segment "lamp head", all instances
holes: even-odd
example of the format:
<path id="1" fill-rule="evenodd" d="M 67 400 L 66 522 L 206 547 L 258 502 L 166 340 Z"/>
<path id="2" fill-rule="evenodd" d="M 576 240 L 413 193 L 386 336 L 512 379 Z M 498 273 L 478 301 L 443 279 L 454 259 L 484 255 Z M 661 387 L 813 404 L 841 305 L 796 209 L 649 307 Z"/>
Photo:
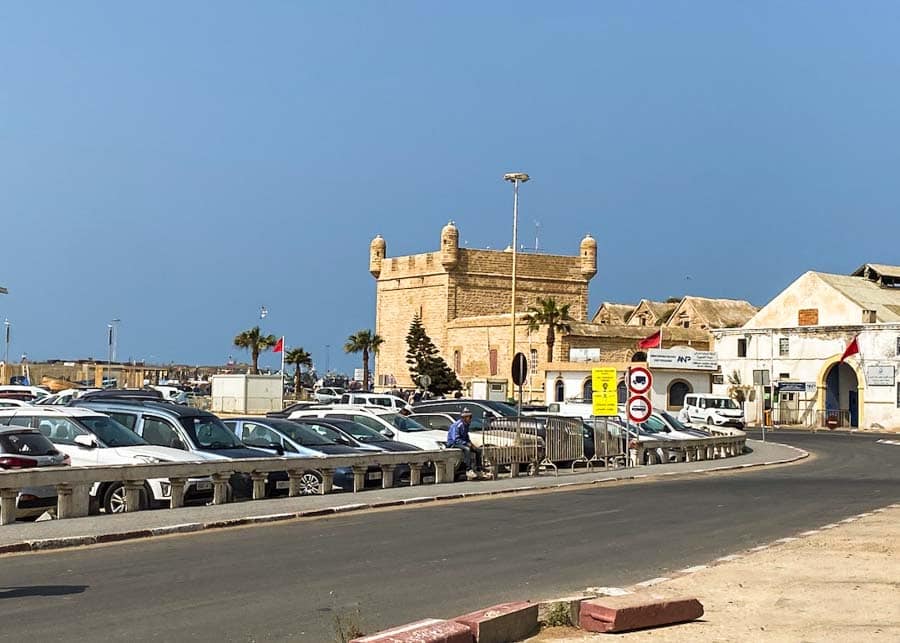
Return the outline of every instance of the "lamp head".
<path id="1" fill-rule="evenodd" d="M 527 182 L 530 178 L 528 174 L 519 172 L 513 172 L 511 173 L 506 173 L 504 176 L 504 180 L 511 182 Z"/>

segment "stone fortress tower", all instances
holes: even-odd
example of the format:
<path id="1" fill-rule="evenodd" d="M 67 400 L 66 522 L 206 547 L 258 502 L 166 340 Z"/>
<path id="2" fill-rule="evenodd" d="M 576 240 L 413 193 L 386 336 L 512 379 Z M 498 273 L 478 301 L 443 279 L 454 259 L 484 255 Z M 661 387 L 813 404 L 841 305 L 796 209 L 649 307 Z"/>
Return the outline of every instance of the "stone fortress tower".
<path id="1" fill-rule="evenodd" d="M 375 361 L 374 382 L 376 390 L 413 387 L 405 360 L 407 348 L 405 338 L 414 315 L 418 313 L 427 332 L 447 362 L 464 384 L 473 378 L 508 377 L 509 363 L 512 252 L 506 251 L 460 248 L 458 227 L 451 221 L 441 230 L 439 251 L 400 257 L 387 257 L 385 240 L 378 234 L 370 244 L 370 272 L 376 280 L 376 331 L 385 341 Z M 517 253 L 517 318 L 541 298 L 553 297 L 560 305 L 569 303 L 571 316 L 578 321 L 586 321 L 588 313 L 588 286 L 597 271 L 597 243 L 589 234 L 581 242 L 578 257 L 528 252 Z M 545 357 L 543 333 L 528 335 L 523 322 L 516 331 L 516 350 L 527 353 L 536 348 L 541 368 Z"/>

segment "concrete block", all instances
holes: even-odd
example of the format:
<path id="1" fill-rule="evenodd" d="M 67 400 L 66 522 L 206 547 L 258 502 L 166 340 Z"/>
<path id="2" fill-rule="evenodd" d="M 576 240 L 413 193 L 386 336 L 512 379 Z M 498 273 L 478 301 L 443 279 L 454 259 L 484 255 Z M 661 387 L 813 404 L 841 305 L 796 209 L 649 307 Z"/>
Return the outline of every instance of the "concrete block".
<path id="1" fill-rule="evenodd" d="M 454 621 L 468 626 L 477 643 L 504 643 L 524 639 L 536 632 L 538 625 L 538 604 L 523 602 L 513 602 L 498 605 L 456 617 Z"/>
<path id="2" fill-rule="evenodd" d="M 354 639 L 349 643 L 474 643 L 474 637 L 469 627 L 463 624 L 439 619 L 425 619 L 419 621 L 366 636 Z"/>
<path id="3" fill-rule="evenodd" d="M 581 605 L 579 624 L 582 629 L 593 632 L 621 632 L 689 621 L 701 617 L 704 612 L 702 604 L 695 598 L 682 598 L 658 595 L 634 594 L 625 596 L 606 597 L 583 601 Z"/>
<path id="4" fill-rule="evenodd" d="M 597 594 L 591 593 L 586 593 L 542 601 L 538 603 L 538 620 L 540 624 L 553 626 L 566 625 L 577 625 L 579 621 L 580 607 L 582 601 L 596 598 Z"/>

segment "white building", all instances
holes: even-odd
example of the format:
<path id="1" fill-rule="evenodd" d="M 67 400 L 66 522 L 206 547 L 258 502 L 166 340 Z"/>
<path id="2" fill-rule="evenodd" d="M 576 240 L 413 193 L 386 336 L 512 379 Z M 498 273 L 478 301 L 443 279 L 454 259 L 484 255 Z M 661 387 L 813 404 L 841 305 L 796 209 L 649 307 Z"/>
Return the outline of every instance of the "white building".
<path id="1" fill-rule="evenodd" d="M 758 383 L 763 376 L 776 387 L 774 419 L 777 424 L 824 426 L 828 420 L 839 425 L 875 429 L 900 427 L 900 386 L 897 382 L 897 368 L 900 363 L 900 267 L 866 264 L 849 276 L 814 272 L 806 272 L 750 319 L 743 328 L 715 330 L 713 334 L 722 374 L 713 388 L 716 393 L 727 393 L 735 375 L 743 385 Z M 745 406 L 748 422 L 760 421 L 763 407 L 770 407 L 767 392 Z M 860 351 L 841 363 L 841 357 L 855 337 Z"/>

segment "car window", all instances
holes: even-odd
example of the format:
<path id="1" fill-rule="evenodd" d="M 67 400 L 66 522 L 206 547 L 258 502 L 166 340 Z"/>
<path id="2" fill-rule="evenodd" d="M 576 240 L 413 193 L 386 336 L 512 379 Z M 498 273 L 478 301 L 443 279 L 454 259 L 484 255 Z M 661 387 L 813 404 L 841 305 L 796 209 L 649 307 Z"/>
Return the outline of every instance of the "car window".
<path id="1" fill-rule="evenodd" d="M 93 433 L 100 441 L 100 442 L 108 447 L 123 447 L 144 445 L 148 443 L 133 432 L 110 417 L 103 415 L 91 416 L 79 417 L 78 421 Z"/>
<path id="2" fill-rule="evenodd" d="M 310 419 L 306 417 L 306 422 L 294 421 L 290 421 L 296 426 L 290 427 L 279 427 L 281 431 L 293 440 L 303 446 L 313 448 L 318 446 L 331 445 L 337 443 L 333 440 L 325 437 L 321 434 L 317 432 L 311 424 L 307 423 Z"/>
<path id="3" fill-rule="evenodd" d="M 54 455 L 58 452 L 50 441 L 43 435 L 39 433 L 29 432 L 23 432 L 19 433 L 5 433 L 0 436 L 0 452 L 8 454 L 15 454 L 36 456 L 49 455 Z"/>
<path id="4" fill-rule="evenodd" d="M 427 430 L 424 426 L 411 417 L 397 413 L 381 414 L 381 418 L 389 422 L 399 430 L 405 432 L 417 432 Z"/>
<path id="5" fill-rule="evenodd" d="M 426 415 L 420 416 L 416 415 L 415 419 L 430 429 L 439 430 L 447 430 L 452 422 L 452 420 L 444 416 L 438 415 Z"/>
<path id="6" fill-rule="evenodd" d="M 392 407 L 391 400 L 383 398 L 372 398 L 371 401 L 372 404 L 390 408 Z"/>
<path id="7" fill-rule="evenodd" d="M 193 416 L 180 418 L 181 425 L 200 448 L 213 450 L 243 448 L 243 444 L 234 433 L 227 428 L 218 418 L 212 415 Z"/>
<path id="8" fill-rule="evenodd" d="M 347 395 L 342 395 L 340 399 L 341 404 L 342 403 L 347 404 L 351 402 L 351 396 Z M 327 394 L 331 395 L 333 393 L 326 391 L 326 395 Z"/>
<path id="9" fill-rule="evenodd" d="M 142 436 L 145 441 L 153 445 L 162 446 L 184 450 L 187 448 L 175 428 L 165 419 L 148 416 L 144 416 L 142 430 Z"/>
<path id="10" fill-rule="evenodd" d="M 281 436 L 277 433 L 269 428 L 253 422 L 244 422 L 242 427 L 241 440 L 246 444 L 251 446 L 268 447 L 273 444 L 280 445 L 282 442 Z"/>
<path id="11" fill-rule="evenodd" d="M 137 415 L 135 414 L 119 412 L 108 412 L 104 411 L 104 413 L 118 422 L 130 430 L 134 431 L 137 423 Z"/>
<path id="12" fill-rule="evenodd" d="M 367 427 L 380 433 L 384 428 L 383 424 L 368 416 L 362 415 L 354 415 L 350 416 L 344 416 L 356 423 Z"/>
<path id="13" fill-rule="evenodd" d="M 81 435 L 91 435 L 88 431 L 75 423 L 66 418 L 54 417 L 39 417 L 38 428 L 40 432 L 54 443 L 67 444 L 75 444 L 74 437 Z"/>
<path id="14" fill-rule="evenodd" d="M 364 443 L 369 443 L 386 442 L 389 440 L 377 429 L 356 421 L 341 422 L 339 428 L 350 435 L 357 440 Z"/>
<path id="15" fill-rule="evenodd" d="M 35 423 L 35 418 L 32 416 L 28 416 L 16 415 L 10 419 L 9 424 L 11 425 L 27 427 L 33 427 Z"/>
<path id="16" fill-rule="evenodd" d="M 332 427 L 316 423 L 311 423 L 306 425 L 313 431 L 326 440 L 333 444 L 339 443 L 341 438 L 346 439 L 341 433 Z"/>
<path id="17" fill-rule="evenodd" d="M 645 422 L 641 424 L 641 427 L 646 430 L 653 433 L 666 433 L 668 428 L 662 420 L 652 416 L 645 421 Z"/>

